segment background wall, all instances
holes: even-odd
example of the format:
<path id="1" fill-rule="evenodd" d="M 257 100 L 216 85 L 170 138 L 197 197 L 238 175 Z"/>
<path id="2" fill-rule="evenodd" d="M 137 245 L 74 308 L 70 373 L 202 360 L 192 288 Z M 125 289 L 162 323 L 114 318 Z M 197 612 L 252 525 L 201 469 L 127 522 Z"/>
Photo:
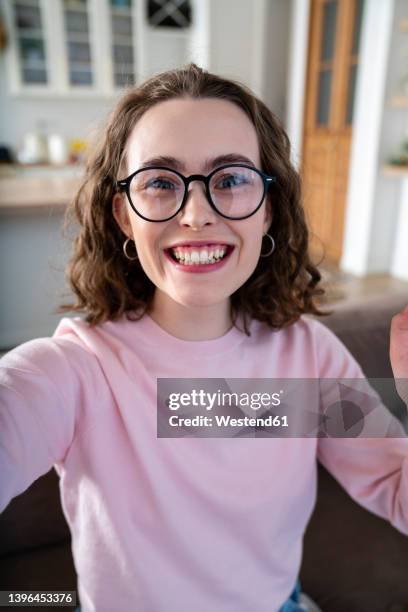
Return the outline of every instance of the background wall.
<path id="1" fill-rule="evenodd" d="M 0 81 L 2 85 L 0 89 L 0 141 L 20 148 L 25 133 L 32 131 L 39 123 L 44 124 L 49 132 L 57 132 L 69 139 L 80 138 L 88 138 L 93 132 L 99 121 L 105 116 L 114 100 L 97 98 L 87 99 L 49 99 L 12 97 L 4 86 L 5 80 L 4 62 L 0 62 Z"/>

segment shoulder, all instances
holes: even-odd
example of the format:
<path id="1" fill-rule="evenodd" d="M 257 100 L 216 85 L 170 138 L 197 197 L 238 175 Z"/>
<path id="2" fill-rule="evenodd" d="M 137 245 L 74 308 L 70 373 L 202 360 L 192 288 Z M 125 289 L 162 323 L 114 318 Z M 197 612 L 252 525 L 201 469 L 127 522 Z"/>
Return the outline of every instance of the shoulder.
<path id="1" fill-rule="evenodd" d="M 59 334 L 54 333 L 53 337 L 41 337 L 24 342 L 7 352 L 0 360 L 0 372 L 1 382 L 5 384 L 11 376 L 16 379 L 44 377 L 54 381 L 57 386 L 66 388 L 67 381 L 73 381 L 88 376 L 95 358 L 92 354 L 74 333 L 69 333 L 65 327 L 65 323 L 68 319 L 64 318 L 60 322 L 57 329 L 66 330 Z"/>
<path id="2" fill-rule="evenodd" d="M 257 338 L 267 338 L 272 341 L 279 341 L 283 343 L 300 344 L 311 346 L 317 343 L 332 344 L 336 344 L 340 342 L 334 333 L 322 323 L 309 315 L 302 315 L 296 322 L 280 329 L 273 329 L 265 323 L 252 320 L 251 331 Z"/>
<path id="3" fill-rule="evenodd" d="M 41 337 L 24 342 L 10 350 L 0 358 L 0 368 L 12 368 L 22 370 L 29 369 L 33 371 L 45 371 L 50 372 L 67 363 L 70 355 L 78 357 L 82 354 L 81 349 L 70 342 L 63 338 Z"/>
<path id="4" fill-rule="evenodd" d="M 307 320 L 312 333 L 318 358 L 320 377 L 347 378 L 359 378 L 364 376 L 360 366 L 352 354 L 335 333 L 320 321 L 310 316 L 304 316 L 303 319 Z"/>
<path id="5" fill-rule="evenodd" d="M 309 315 L 303 315 L 294 323 L 279 330 L 273 330 L 263 323 L 253 325 L 258 342 L 266 342 L 275 347 L 287 364 L 298 364 L 296 371 L 309 375 L 325 378 L 353 378 L 363 376 L 360 366 L 338 337 L 324 323 Z"/>

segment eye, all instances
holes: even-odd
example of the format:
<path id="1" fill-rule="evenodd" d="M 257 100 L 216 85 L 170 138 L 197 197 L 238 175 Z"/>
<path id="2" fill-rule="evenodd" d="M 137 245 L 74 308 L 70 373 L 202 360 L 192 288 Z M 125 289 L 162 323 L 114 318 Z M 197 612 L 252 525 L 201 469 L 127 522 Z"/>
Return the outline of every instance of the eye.
<path id="1" fill-rule="evenodd" d="M 156 178 L 147 182 L 144 186 L 145 189 L 149 188 L 161 190 L 166 190 L 171 189 L 175 187 L 174 183 L 167 179 Z"/>
<path id="2" fill-rule="evenodd" d="M 216 187 L 218 188 L 225 189 L 232 188 L 238 186 L 242 184 L 247 184 L 248 182 L 246 178 L 241 174 L 227 174 L 217 180 Z"/>

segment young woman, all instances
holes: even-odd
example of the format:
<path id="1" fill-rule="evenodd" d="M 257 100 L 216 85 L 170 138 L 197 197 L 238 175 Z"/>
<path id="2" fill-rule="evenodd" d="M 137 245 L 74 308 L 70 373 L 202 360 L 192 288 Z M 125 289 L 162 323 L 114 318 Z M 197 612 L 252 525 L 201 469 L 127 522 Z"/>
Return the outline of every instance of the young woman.
<path id="1" fill-rule="evenodd" d="M 272 612 L 310 609 L 300 597 L 299 573 L 303 535 L 316 501 L 316 460 L 320 459 L 358 502 L 408 535 L 408 445 L 406 439 L 264 438 L 158 438 L 156 427 L 156 378 L 360 378 L 363 372 L 347 350 L 327 328 L 306 314 L 320 314 L 315 302 L 320 276 L 308 256 L 308 234 L 301 203 L 299 176 L 290 163 L 289 140 L 273 113 L 243 85 L 207 72 L 192 64 L 158 75 L 126 93 L 117 106 L 89 163 L 85 180 L 70 212 L 79 229 L 67 274 L 77 303 L 62 306 L 60 312 L 74 311 L 86 317 L 62 318 L 52 338 L 41 338 L 22 344 L 1 359 L 1 471 L 0 510 L 54 464 L 59 475 L 63 510 L 72 533 L 72 547 L 82 611 Z M 399 380 L 408 376 L 408 312 L 396 316 L 392 326 L 392 364 Z"/>

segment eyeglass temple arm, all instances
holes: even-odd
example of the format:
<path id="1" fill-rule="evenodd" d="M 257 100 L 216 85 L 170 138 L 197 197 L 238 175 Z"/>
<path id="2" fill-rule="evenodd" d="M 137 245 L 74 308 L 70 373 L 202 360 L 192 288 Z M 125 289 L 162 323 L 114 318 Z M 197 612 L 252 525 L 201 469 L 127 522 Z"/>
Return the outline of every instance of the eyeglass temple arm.
<path id="1" fill-rule="evenodd" d="M 116 189 L 120 191 L 124 191 L 127 187 L 127 181 L 125 180 L 119 180 L 121 181 L 116 181 L 115 184 Z"/>

